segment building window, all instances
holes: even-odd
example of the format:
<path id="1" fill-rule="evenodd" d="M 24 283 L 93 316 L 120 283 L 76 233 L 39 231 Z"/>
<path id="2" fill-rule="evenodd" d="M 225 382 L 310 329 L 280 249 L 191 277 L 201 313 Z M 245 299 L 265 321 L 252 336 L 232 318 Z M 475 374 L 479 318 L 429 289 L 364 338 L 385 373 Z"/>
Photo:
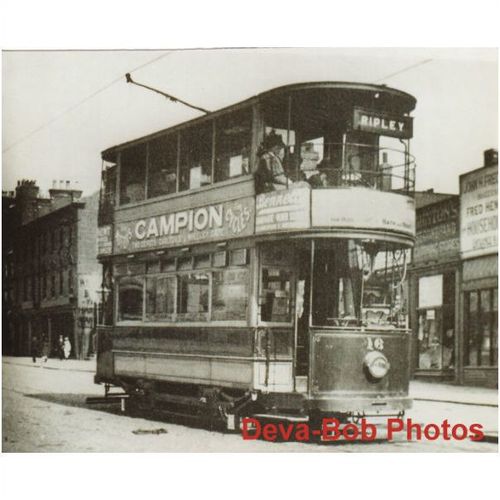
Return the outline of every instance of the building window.
<path id="1" fill-rule="evenodd" d="M 249 164 L 250 156 L 252 125 L 252 109 L 247 109 L 222 117 L 216 121 L 215 171 L 215 182 L 222 181 L 234 177 L 250 173 L 250 168 Z"/>
<path id="2" fill-rule="evenodd" d="M 146 145 L 142 144 L 123 151 L 121 155 L 120 184 L 120 203 L 122 205 L 141 201 L 145 199 L 146 159 L 147 152 Z"/>
<path id="3" fill-rule="evenodd" d="M 215 271 L 213 274 L 212 289 L 212 310 L 211 319 L 214 321 L 225 321 L 229 320 L 240 321 L 246 320 L 247 316 L 249 289 L 249 276 L 248 269 L 234 269 L 232 270 Z"/>
<path id="4" fill-rule="evenodd" d="M 148 185 L 148 198 L 152 198 L 176 192 L 177 178 L 177 148 L 178 144 L 177 134 L 160 138 L 153 141 L 149 144 Z"/>
<path id="5" fill-rule="evenodd" d="M 118 291 L 118 318 L 120 321 L 129 320 L 141 320 L 143 316 L 143 277 L 124 277 L 119 280 Z"/>
<path id="6" fill-rule="evenodd" d="M 208 319 L 209 305 L 209 273 L 193 273 L 184 275 L 178 276 L 178 308 L 178 319 L 185 321 L 205 321 Z"/>
<path id="7" fill-rule="evenodd" d="M 472 291 L 465 293 L 465 319 L 464 323 L 465 341 L 465 365 L 471 367 L 498 366 L 498 321 L 497 288 Z"/>
<path id="8" fill-rule="evenodd" d="M 181 174 L 180 185 L 180 190 L 195 189 L 212 183 L 212 162 L 213 124 L 212 122 L 181 132 L 180 159 L 180 170 Z"/>

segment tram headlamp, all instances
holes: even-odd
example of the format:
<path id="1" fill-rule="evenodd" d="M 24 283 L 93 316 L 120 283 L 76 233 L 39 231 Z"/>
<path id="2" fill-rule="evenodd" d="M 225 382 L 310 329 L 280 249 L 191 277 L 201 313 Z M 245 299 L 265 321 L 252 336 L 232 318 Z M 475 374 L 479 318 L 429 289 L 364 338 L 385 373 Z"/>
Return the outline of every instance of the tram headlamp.
<path id="1" fill-rule="evenodd" d="M 373 378 L 380 379 L 387 375 L 390 368 L 390 364 L 387 358 L 382 352 L 378 351 L 371 351 L 365 356 L 364 361 L 364 365 L 370 374 Z"/>

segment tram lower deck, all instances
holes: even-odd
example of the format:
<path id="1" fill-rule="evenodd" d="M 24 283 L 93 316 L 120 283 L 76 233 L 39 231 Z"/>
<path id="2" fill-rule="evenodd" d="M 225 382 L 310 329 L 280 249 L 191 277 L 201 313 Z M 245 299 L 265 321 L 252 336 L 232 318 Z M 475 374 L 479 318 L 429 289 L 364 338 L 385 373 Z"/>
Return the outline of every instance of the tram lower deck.
<path id="1" fill-rule="evenodd" d="M 196 407 L 211 414 L 260 414 L 308 416 L 314 414 L 353 416 L 401 413 L 411 405 L 408 395 L 410 337 L 405 325 L 403 277 L 400 250 L 389 248 L 375 254 L 376 243 L 350 239 L 325 238 L 316 240 L 304 239 L 262 243 L 244 249 L 246 256 L 239 260 L 227 258 L 227 268 L 213 267 L 218 253 L 190 256 L 190 270 L 184 262 L 185 257 L 177 257 L 166 272 L 150 263 L 124 264 L 124 277 L 117 276 L 117 322 L 115 326 L 100 327 L 98 337 L 98 366 L 96 382 L 121 386 L 135 401 Z M 157 306 L 169 296 L 171 300 L 171 312 Z M 242 254 L 242 248 L 226 250 L 229 255 Z M 387 265 L 388 253 L 400 259 Z M 193 320 L 186 324 L 187 314 Z M 233 318 L 230 323 L 220 318 Z M 147 290 L 142 298 L 139 290 Z M 203 261 L 206 267 L 196 266 Z"/>

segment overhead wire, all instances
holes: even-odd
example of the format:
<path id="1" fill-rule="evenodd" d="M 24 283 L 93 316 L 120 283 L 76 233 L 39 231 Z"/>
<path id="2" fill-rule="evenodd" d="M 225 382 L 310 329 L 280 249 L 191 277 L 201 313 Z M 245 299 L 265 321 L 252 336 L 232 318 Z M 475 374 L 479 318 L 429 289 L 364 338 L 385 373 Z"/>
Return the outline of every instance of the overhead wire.
<path id="1" fill-rule="evenodd" d="M 378 80 L 377 80 L 373 83 L 379 83 L 388 79 L 391 78 L 415 68 L 428 63 L 432 61 L 434 59 L 426 59 L 419 62 L 403 68 Z"/>
<path id="2" fill-rule="evenodd" d="M 104 86 L 93 92 L 76 103 L 67 108 L 46 122 L 11 144 L 1 151 L 5 153 L 13 148 L 29 139 L 34 135 L 48 127 L 65 115 L 73 111 L 85 103 L 111 87 L 117 83 L 121 82 L 123 79 L 123 75 L 121 75 Z M 130 73 L 137 71 L 173 53 L 173 51 L 168 51 L 155 58 L 140 65 L 131 70 Z"/>

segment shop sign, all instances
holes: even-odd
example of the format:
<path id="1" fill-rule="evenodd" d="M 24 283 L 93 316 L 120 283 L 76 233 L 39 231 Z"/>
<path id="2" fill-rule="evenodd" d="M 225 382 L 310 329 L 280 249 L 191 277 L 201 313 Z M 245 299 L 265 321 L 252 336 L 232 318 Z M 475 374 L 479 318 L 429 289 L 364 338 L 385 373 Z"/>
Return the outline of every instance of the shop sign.
<path id="1" fill-rule="evenodd" d="M 352 188 L 347 190 L 339 189 L 334 191 L 328 190 L 312 190 L 312 228 L 321 228 L 325 227 L 361 230 L 375 230 L 395 232 L 414 237 L 415 233 L 415 201 L 409 197 L 393 193 L 382 192 L 363 188 Z"/>
<path id="2" fill-rule="evenodd" d="M 468 258 L 497 253 L 498 248 L 498 166 L 482 168 L 460 177 L 460 214 L 461 220 L 460 243 L 460 250 L 464 258 Z"/>
<path id="3" fill-rule="evenodd" d="M 311 188 L 308 186 L 295 187 L 285 190 L 274 191 L 267 193 L 263 193 L 256 196 L 256 233 L 297 230 L 300 229 L 308 229 L 310 226 L 310 204 Z"/>
<path id="4" fill-rule="evenodd" d="M 152 249 L 162 247 L 172 247 L 212 241 L 223 240 L 252 235 L 254 228 L 254 198 L 248 197 L 240 200 L 199 207 L 116 224 L 114 243 L 116 252 L 127 252 Z"/>
<path id="5" fill-rule="evenodd" d="M 108 255 L 112 254 L 112 228 L 110 225 L 98 227 L 97 236 L 97 255 Z"/>
<path id="6" fill-rule="evenodd" d="M 408 116 L 401 115 L 393 113 L 389 113 L 355 107 L 353 118 L 353 129 L 362 131 L 375 133 L 381 135 L 408 139 L 412 137 L 413 133 L 413 118 Z"/>
<path id="7" fill-rule="evenodd" d="M 459 201 L 457 196 L 453 198 L 418 209 L 416 223 L 417 227 L 416 242 L 414 250 L 414 261 L 417 262 L 432 260 L 438 261 L 458 257 L 460 248 L 459 241 Z"/>

